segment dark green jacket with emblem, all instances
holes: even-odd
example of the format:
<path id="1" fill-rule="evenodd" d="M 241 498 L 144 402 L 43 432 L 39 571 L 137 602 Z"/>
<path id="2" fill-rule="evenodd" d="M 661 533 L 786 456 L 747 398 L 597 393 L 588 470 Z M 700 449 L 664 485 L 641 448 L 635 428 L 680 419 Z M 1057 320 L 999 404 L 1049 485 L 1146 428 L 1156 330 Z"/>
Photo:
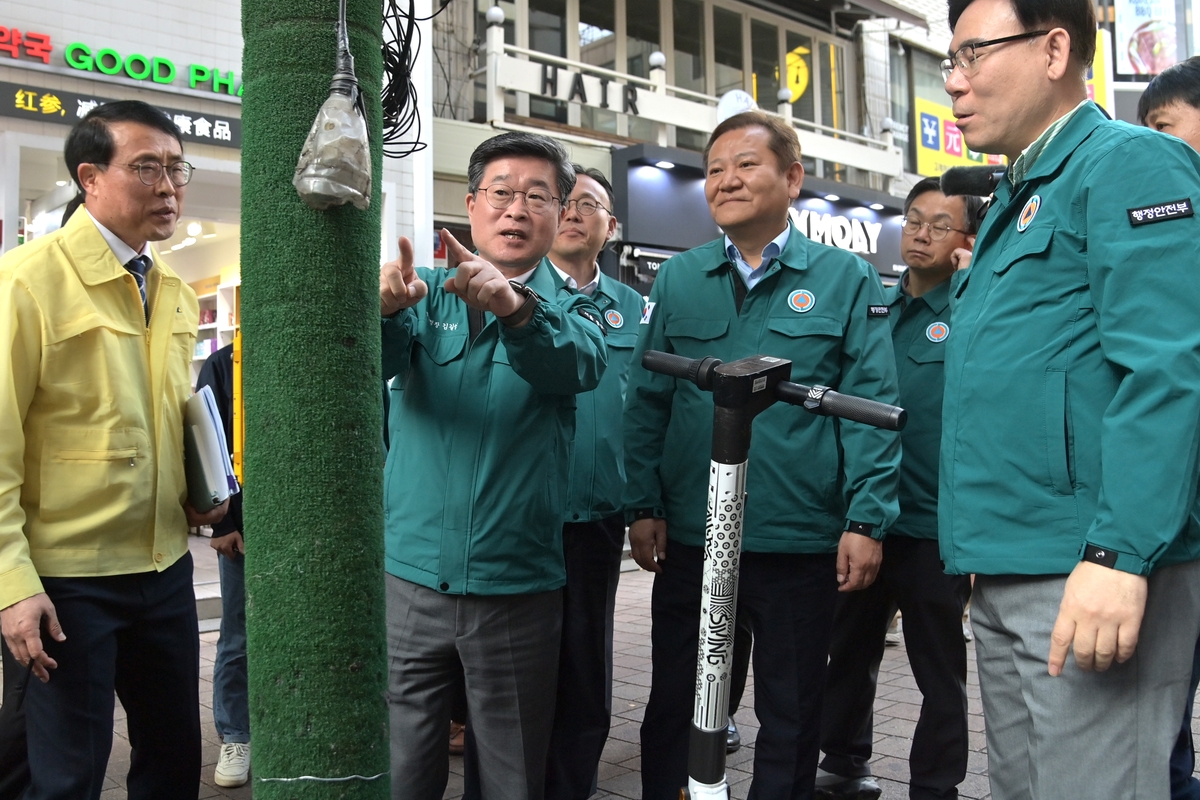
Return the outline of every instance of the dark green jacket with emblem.
<path id="1" fill-rule="evenodd" d="M 608 362 L 598 388 L 577 396 L 575 444 L 566 517 L 566 522 L 584 522 L 600 520 L 621 512 L 625 478 L 624 453 L 622 431 L 622 412 L 633 351 L 637 341 L 638 327 L 644 303 L 642 296 L 632 288 L 601 272 L 597 287 L 591 297 L 604 321 L 607 334 Z"/>
<path id="2" fill-rule="evenodd" d="M 886 290 L 899 384 L 900 405 L 908 411 L 908 422 L 901 433 L 902 455 L 898 491 L 900 515 L 887 534 L 926 539 L 938 539 L 938 465 L 940 450 L 945 349 L 952 332 L 949 301 L 949 281 L 945 281 L 918 298 L 907 296 L 899 284 Z"/>
<path id="3" fill-rule="evenodd" d="M 640 367 L 641 353 L 650 348 L 696 358 L 712 355 L 727 362 L 759 354 L 791 359 L 793 382 L 827 385 L 839 391 L 893 404 L 899 399 L 889 325 L 885 316 L 869 316 L 869 307 L 883 305 L 883 286 L 870 264 L 845 251 L 810 242 L 793 227 L 784 250 L 745 297 L 740 314 L 736 310 L 733 281 L 743 280 L 725 254 L 723 237 L 670 259 L 662 265 L 649 298 L 648 321 L 641 326 L 625 407 L 626 509 L 655 508 L 665 515 L 669 539 L 694 546 L 704 543 L 713 413 L 712 395 L 687 382 L 648 372 Z M 877 537 L 897 519 L 896 491 L 900 452 L 898 434 L 814 414 L 780 402 L 755 418 L 747 479 L 744 550 L 752 552 L 833 553 L 849 521 L 872 524 Z"/>
<path id="4" fill-rule="evenodd" d="M 565 582 L 561 537 L 575 419 L 576 395 L 598 386 L 608 358 L 599 313 L 590 299 L 564 288 L 545 259 L 526 284 L 543 298 L 525 327 L 509 329 L 488 313 L 477 339 L 469 343 L 468 306 L 442 286 L 453 270 L 417 268 L 430 293 L 419 304 L 383 322 L 383 375 L 394 380 L 389 422 L 390 442 L 385 471 L 385 569 L 394 576 L 446 593 L 492 595 L 540 592 L 560 588 Z"/>
<path id="5" fill-rule="evenodd" d="M 1179 139 L 1108 119 L 1090 102 L 1076 113 L 1040 155 L 1019 187 L 1003 179 L 976 241 L 972 266 L 952 285 L 953 331 L 947 342 L 946 385 L 940 478 L 940 549 L 949 573 L 1066 574 L 1078 563 L 1088 542 L 1117 557 L 1114 568 L 1138 574 L 1200 557 L 1197 493 L 1200 431 L 1200 220 L 1189 209 L 1200 197 L 1200 157 Z"/>

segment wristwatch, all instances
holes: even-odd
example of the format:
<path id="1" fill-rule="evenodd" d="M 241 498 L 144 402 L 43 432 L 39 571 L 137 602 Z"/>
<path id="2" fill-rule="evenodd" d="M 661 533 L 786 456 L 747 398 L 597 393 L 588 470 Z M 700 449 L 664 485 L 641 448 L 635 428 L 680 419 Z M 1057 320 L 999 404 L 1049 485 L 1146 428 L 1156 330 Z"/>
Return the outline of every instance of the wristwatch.
<path id="1" fill-rule="evenodd" d="M 520 307 L 510 315 L 498 317 L 499 321 L 509 327 L 516 327 L 527 321 L 532 315 L 535 307 L 542 299 L 536 292 L 526 285 L 516 281 L 510 280 L 509 285 L 517 294 L 524 297 L 524 301 Z"/>

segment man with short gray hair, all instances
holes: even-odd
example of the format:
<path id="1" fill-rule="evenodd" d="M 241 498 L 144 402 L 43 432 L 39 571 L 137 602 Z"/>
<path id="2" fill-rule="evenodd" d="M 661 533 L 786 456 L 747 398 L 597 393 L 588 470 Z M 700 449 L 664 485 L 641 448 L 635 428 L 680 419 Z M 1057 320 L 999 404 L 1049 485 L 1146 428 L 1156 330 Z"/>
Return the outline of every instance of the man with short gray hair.
<path id="1" fill-rule="evenodd" d="M 546 260 L 576 178 L 562 146 L 542 135 L 509 132 L 483 142 L 471 156 L 466 204 L 476 255 L 443 230 L 450 270 L 414 268 L 411 242 L 400 239 L 400 258 L 383 266 L 380 278 L 384 378 L 392 380 L 389 451 L 385 471 L 385 557 L 390 675 L 393 799 L 440 800 L 447 781 L 450 708 L 457 663 L 462 661 L 481 792 L 487 799 L 538 800 L 542 798 L 558 661 L 564 573 L 561 533 L 575 424 L 576 394 L 596 388 L 607 362 L 603 324 L 592 300 L 565 287 Z"/>

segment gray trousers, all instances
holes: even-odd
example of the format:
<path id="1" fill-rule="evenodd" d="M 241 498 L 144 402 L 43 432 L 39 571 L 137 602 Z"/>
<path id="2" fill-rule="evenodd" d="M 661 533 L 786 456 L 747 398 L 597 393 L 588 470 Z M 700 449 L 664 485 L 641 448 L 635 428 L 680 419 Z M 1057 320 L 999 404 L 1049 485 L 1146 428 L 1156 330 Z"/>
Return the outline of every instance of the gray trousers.
<path id="1" fill-rule="evenodd" d="M 542 800 L 546 758 L 554 711 L 562 611 L 562 590 L 528 595 L 482 596 L 446 595 L 387 574 L 386 578 L 391 742 L 392 800 L 440 800 L 447 784 L 449 725 L 457 662 L 461 660 L 465 679 L 468 713 L 476 743 L 483 800 Z"/>
<path id="2" fill-rule="evenodd" d="M 1047 666 L 1052 631 L 1066 583 L 1066 576 L 976 576 L 972 616 L 987 737 L 989 778 L 993 800 L 1063 800 L 1067 798 L 1161 800 L 1169 799 L 1168 763 L 1183 712 L 1196 636 L 1200 629 L 1200 561 L 1158 570 L 1150 577 L 1147 604 L 1134 657 L 1101 673 L 1080 671 L 1071 652 L 1060 678 L 1050 677 Z"/>

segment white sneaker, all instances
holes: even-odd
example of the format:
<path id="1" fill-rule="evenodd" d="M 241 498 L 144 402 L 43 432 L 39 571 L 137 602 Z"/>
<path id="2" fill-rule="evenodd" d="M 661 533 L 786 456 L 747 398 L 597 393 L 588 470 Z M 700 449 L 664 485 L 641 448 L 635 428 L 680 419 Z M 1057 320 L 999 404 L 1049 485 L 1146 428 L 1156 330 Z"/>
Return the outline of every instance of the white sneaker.
<path id="1" fill-rule="evenodd" d="M 221 746 L 219 758 L 215 771 L 214 778 L 215 782 L 218 786 L 230 788 L 243 786 L 248 780 L 250 769 L 250 743 L 226 743 Z"/>
<path id="2" fill-rule="evenodd" d="M 902 624 L 899 613 L 893 618 L 885 635 L 885 647 L 895 647 L 902 644 L 901 624 Z"/>
<path id="3" fill-rule="evenodd" d="M 970 619 L 969 610 L 963 613 L 962 626 L 964 641 L 968 643 L 972 642 L 974 638 Z"/>

